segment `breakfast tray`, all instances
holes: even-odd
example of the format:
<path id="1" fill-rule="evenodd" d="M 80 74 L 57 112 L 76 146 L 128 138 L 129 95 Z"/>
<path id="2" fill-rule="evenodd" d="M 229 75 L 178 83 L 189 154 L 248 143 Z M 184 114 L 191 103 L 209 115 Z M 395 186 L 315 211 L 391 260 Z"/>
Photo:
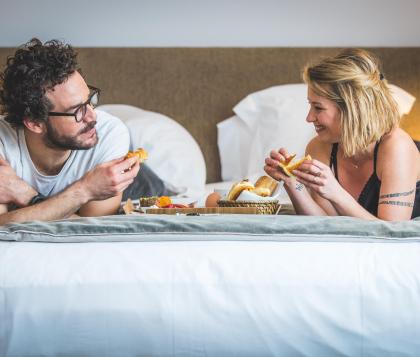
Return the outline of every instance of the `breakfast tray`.
<path id="1" fill-rule="evenodd" d="M 178 214 L 257 214 L 257 207 L 199 207 L 197 208 L 150 208 L 146 210 L 146 214 L 173 214 L 171 215 Z"/>
<path id="2" fill-rule="evenodd" d="M 276 214 L 279 210 L 281 206 L 277 200 L 252 201 L 241 201 L 223 200 L 219 200 L 217 204 L 221 207 L 232 208 L 255 208 L 257 214 Z"/>

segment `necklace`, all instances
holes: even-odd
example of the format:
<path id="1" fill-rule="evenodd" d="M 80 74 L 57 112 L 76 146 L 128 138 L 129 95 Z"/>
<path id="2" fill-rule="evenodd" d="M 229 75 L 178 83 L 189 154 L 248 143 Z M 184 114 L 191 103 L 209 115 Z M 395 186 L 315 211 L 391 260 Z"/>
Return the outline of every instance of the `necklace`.
<path id="1" fill-rule="evenodd" d="M 355 169 L 359 169 L 360 164 L 359 163 L 355 164 L 353 159 L 349 157 L 348 159 L 347 157 L 347 162 Z"/>

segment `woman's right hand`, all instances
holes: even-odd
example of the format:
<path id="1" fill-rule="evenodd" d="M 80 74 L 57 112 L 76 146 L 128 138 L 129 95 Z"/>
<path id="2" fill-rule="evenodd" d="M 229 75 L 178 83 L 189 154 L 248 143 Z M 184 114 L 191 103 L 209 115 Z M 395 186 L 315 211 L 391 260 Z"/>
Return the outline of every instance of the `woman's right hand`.
<path id="1" fill-rule="evenodd" d="M 279 162 L 283 162 L 287 160 L 291 156 L 285 148 L 281 148 L 277 151 L 273 149 L 270 153 L 270 156 L 265 159 L 265 163 L 264 170 L 269 176 L 278 181 L 282 180 L 287 184 L 293 180 L 285 174 L 279 165 Z"/>

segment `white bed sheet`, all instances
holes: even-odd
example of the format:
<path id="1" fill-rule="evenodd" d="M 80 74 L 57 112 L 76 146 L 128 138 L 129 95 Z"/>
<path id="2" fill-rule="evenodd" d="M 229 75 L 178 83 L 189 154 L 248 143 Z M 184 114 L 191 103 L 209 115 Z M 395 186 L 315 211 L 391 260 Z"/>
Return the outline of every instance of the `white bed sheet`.
<path id="1" fill-rule="evenodd" d="M 180 234 L 178 242 L 168 241 L 139 242 L 87 243 L 58 243 L 0 242 L 0 356 L 58 355 L 111 356 L 303 356 L 377 356 L 416 355 L 420 349 L 420 244 L 307 242 L 229 241 L 238 238 L 226 236 L 226 241 L 183 241 Z"/>

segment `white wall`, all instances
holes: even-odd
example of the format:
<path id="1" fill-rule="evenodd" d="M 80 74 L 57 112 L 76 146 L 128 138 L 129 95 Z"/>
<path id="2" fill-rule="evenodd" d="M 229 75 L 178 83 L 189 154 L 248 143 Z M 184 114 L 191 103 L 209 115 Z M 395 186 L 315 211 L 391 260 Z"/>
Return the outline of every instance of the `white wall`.
<path id="1" fill-rule="evenodd" d="M 17 46 L 36 36 L 43 40 L 58 38 L 77 46 L 139 46 L 143 47 L 214 46 L 242 46 L 246 47 L 261 46 L 420 46 L 420 0 L 237 0 L 33 0 L 0 0 L 0 46 Z"/>

